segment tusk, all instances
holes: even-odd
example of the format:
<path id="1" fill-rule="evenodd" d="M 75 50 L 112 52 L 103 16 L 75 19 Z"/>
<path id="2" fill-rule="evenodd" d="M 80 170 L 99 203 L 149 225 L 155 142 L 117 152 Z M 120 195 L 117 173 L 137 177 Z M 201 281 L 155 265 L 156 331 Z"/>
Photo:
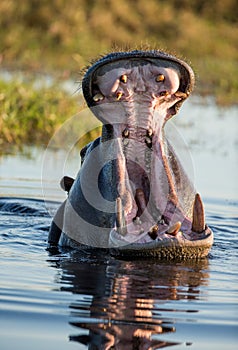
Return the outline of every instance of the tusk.
<path id="1" fill-rule="evenodd" d="M 186 99 L 188 96 L 188 94 L 181 91 L 177 91 L 174 95 L 177 97 L 184 99 Z"/>
<path id="2" fill-rule="evenodd" d="M 122 92 L 117 92 L 116 97 L 117 100 L 120 100 L 123 94 Z"/>
<path id="3" fill-rule="evenodd" d="M 127 230 L 125 224 L 124 212 L 123 211 L 121 198 L 119 196 L 116 200 L 116 228 L 119 233 L 124 236 L 125 235 L 127 234 Z"/>
<path id="4" fill-rule="evenodd" d="M 167 234 L 169 234 L 175 236 L 179 231 L 181 227 L 181 222 L 179 221 L 177 222 L 173 225 L 167 230 Z"/>
<path id="5" fill-rule="evenodd" d="M 101 101 L 105 98 L 104 97 L 101 93 L 97 93 L 94 97 L 93 95 L 93 100 L 96 102 Z"/>
<path id="6" fill-rule="evenodd" d="M 197 193 L 195 196 L 195 198 L 193 208 L 193 216 L 192 227 L 192 231 L 199 233 L 203 232 L 205 229 L 205 216 L 204 207 L 200 195 Z"/>

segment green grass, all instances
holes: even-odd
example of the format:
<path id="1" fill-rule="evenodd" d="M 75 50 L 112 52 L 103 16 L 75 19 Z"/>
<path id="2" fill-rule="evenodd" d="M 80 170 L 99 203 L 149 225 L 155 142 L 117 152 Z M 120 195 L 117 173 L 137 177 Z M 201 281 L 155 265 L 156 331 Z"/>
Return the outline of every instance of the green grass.
<path id="1" fill-rule="evenodd" d="M 133 48 L 148 45 L 153 48 L 168 50 L 191 63 L 198 76 L 197 91 L 202 94 L 210 94 L 214 95 L 218 103 L 231 104 L 237 103 L 238 89 L 236 77 L 237 73 L 238 51 L 237 41 L 238 33 L 238 8 L 236 0 L 212 0 L 208 1 L 200 0 L 122 0 L 118 1 L 106 0 L 72 0 L 68 2 L 61 0 L 24 0 L 20 7 L 16 0 L 2 0 L 0 4 L 0 60 L 2 68 L 44 72 L 67 78 L 76 79 L 78 72 L 86 66 L 93 59 L 112 50 L 112 47 L 129 47 Z"/>
<path id="2" fill-rule="evenodd" d="M 11 82 L 0 81 L 0 150 L 6 152 L 9 147 L 21 147 L 22 143 L 46 144 L 55 131 L 69 118 L 79 110 L 78 100 L 66 92 L 56 84 L 50 87 L 34 88 L 39 79 L 40 73 L 48 74 L 56 79 L 60 79 L 60 85 L 66 79 L 79 80 L 79 72 L 85 68 L 91 60 L 113 50 L 113 47 L 134 49 L 146 46 L 152 48 L 165 50 L 186 60 L 193 68 L 196 74 L 196 82 L 195 93 L 203 96 L 212 95 L 218 104 L 223 105 L 238 104 L 238 86 L 237 73 L 238 51 L 237 41 L 238 35 L 238 8 L 236 0 L 130 0 L 73 0 L 69 2 L 62 0 L 25 0 L 20 4 L 14 0 L 1 0 L 0 5 L 0 66 L 1 70 L 20 71 L 24 77 L 24 82 L 17 82 L 14 77 Z M 82 123 L 82 128 L 89 129 Z"/>
<path id="3" fill-rule="evenodd" d="M 65 122 L 78 113 L 82 108 L 79 103 L 80 97 L 78 94 L 73 96 L 56 86 L 46 87 L 43 86 L 36 88 L 33 82 L 26 82 L 14 81 L 8 82 L 0 81 L 0 154 L 21 150 L 24 145 L 33 145 L 46 146 L 55 132 L 60 129 Z M 56 138 L 57 142 L 63 147 L 67 142 L 66 137 L 72 138 L 78 142 L 80 147 L 89 142 L 91 138 L 97 136 L 99 132 L 98 130 L 91 130 L 89 118 L 83 118 L 79 116 L 78 121 L 73 123 L 70 130 L 65 129 L 67 133 L 61 132 L 60 139 Z M 86 134 L 78 140 L 77 134 Z"/>

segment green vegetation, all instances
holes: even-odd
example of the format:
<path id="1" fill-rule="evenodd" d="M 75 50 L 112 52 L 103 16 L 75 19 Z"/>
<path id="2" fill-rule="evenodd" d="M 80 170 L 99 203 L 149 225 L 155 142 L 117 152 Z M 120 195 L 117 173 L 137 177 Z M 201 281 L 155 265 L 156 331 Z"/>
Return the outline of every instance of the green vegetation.
<path id="1" fill-rule="evenodd" d="M 23 145 L 28 144 L 42 146 L 46 146 L 53 135 L 62 125 L 67 120 L 80 112 L 79 104 L 80 96 L 73 96 L 56 86 L 46 87 L 35 87 L 33 82 L 23 82 L 15 81 L 10 83 L 0 82 L 0 120 L 0 154 L 9 152 L 11 153 L 15 150 L 24 150 Z M 98 128 L 91 130 L 93 125 L 89 115 L 79 115 L 69 127 L 65 127 L 54 140 L 50 145 L 54 147 L 63 147 L 72 139 L 81 147 L 98 135 L 100 130 Z M 81 112 L 83 109 L 83 101 L 81 104 Z M 84 135 L 79 140 L 79 134 Z"/>
<path id="2" fill-rule="evenodd" d="M 10 83 L 0 82 L 0 152 L 4 150 L 7 152 L 12 145 L 19 147 L 24 143 L 33 144 L 46 144 L 56 129 L 65 121 L 65 117 L 77 112 L 77 101 L 67 95 L 63 91 L 56 88 L 57 87 L 47 88 L 43 87 L 36 89 L 32 82 L 24 83 L 15 81 Z"/>
<path id="3" fill-rule="evenodd" d="M 76 80 L 80 71 L 93 59 L 112 50 L 112 48 L 136 48 L 147 45 L 151 48 L 159 48 L 177 55 L 192 64 L 197 76 L 196 94 L 214 95 L 218 103 L 224 105 L 237 103 L 238 91 L 237 69 L 238 55 L 237 39 L 238 35 L 238 8 L 236 0 L 124 0 L 117 1 L 111 0 L 25 0 L 21 2 L 14 0 L 2 0 L 0 4 L 0 61 L 2 70 L 20 71 L 38 81 L 39 73 L 46 73 L 62 80 L 70 78 Z M 0 82 L 0 148 L 6 147 L 7 143 L 20 144 L 24 141 L 30 143 L 45 143 L 64 120 L 76 113 L 78 108 L 76 100 L 57 87 L 35 89 L 33 83 Z M 38 130 L 45 130 L 41 134 Z M 34 134 L 29 131 L 34 129 Z"/>

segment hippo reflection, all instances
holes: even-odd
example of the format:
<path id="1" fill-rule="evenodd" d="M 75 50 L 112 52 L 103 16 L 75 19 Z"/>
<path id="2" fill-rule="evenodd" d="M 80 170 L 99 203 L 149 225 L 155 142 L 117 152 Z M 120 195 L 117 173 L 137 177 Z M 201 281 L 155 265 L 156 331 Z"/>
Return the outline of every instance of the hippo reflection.
<path id="1" fill-rule="evenodd" d="M 58 281 L 62 291 L 74 294 L 73 302 L 69 305 L 70 313 L 70 324 L 74 327 L 71 331 L 70 340 L 76 342 L 87 345 L 88 349 L 128 349 L 156 349 L 169 347 L 181 344 L 181 339 L 185 345 L 189 343 L 191 336 L 189 332 L 184 337 L 177 328 L 186 327 L 185 323 L 190 318 L 190 322 L 194 324 L 193 315 L 199 312 L 194 302 L 201 300 L 200 290 L 202 286 L 206 286 L 209 280 L 208 261 L 204 259 L 198 262 L 191 260 L 176 264 L 169 262 L 156 262 L 149 260 L 145 265 L 143 261 L 128 261 L 116 260 L 102 254 L 93 253 L 89 254 L 75 252 L 70 255 L 71 259 L 60 258 L 55 265 L 62 271 L 58 275 Z"/>
<path id="2" fill-rule="evenodd" d="M 53 245 L 84 246 L 90 247 L 109 248 L 113 254 L 134 257 L 155 256 L 159 258 L 200 258 L 208 255 L 213 239 L 212 231 L 205 223 L 204 207 L 200 196 L 195 190 L 173 148 L 164 135 L 164 126 L 169 119 L 176 114 L 183 101 L 188 97 L 194 86 L 194 75 L 192 69 L 184 62 L 161 51 L 137 51 L 112 53 L 100 59 L 87 70 L 82 83 L 83 92 L 86 102 L 94 114 L 103 124 L 101 137 L 92 142 L 81 151 L 82 166 L 75 181 L 65 178 L 64 186 L 69 192 L 68 198 L 61 206 L 55 216 L 49 234 L 49 243 Z"/>

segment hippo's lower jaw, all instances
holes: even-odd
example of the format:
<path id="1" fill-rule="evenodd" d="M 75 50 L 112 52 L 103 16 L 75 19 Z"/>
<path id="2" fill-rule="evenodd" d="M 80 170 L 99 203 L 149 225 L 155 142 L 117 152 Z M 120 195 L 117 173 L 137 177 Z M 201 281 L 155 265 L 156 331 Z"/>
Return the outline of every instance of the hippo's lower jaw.
<path id="1" fill-rule="evenodd" d="M 193 217 L 192 221 L 182 216 L 183 224 L 179 221 L 172 225 L 163 219 L 159 221 L 148 230 L 143 230 L 147 226 L 140 223 L 133 223 L 134 227 L 139 225 L 141 231 L 135 235 L 135 231 L 131 233 L 127 233 L 127 228 L 121 225 L 123 219 L 123 212 L 117 211 L 117 216 L 116 227 L 110 231 L 109 245 L 113 254 L 123 256 L 151 257 L 152 256 L 159 258 L 174 259 L 203 258 L 207 256 L 213 243 L 213 234 L 210 228 L 205 225 L 205 220 L 203 204 L 198 193 L 195 197 L 193 208 Z M 120 205 L 117 206 L 121 209 Z"/>
<path id="2" fill-rule="evenodd" d="M 178 260 L 189 259 L 201 259 L 207 257 L 213 243 L 213 235 L 211 230 L 207 229 L 195 240 L 191 240 L 190 237 L 185 237 L 185 235 L 180 231 L 176 237 L 162 237 L 159 239 L 144 243 L 140 242 L 136 242 L 118 247 L 118 244 L 122 243 L 115 232 L 112 231 L 110 238 L 111 252 L 113 256 L 118 256 L 132 258 L 145 257 L 154 257 L 158 259 Z"/>
<path id="3" fill-rule="evenodd" d="M 213 243 L 213 232 L 207 227 L 202 233 L 193 233 L 188 235 L 180 231 L 174 236 L 165 233 L 157 236 L 157 239 L 152 239 L 148 233 L 142 233 L 138 238 L 138 240 L 131 243 L 126 242 L 114 228 L 110 234 L 110 240 L 109 244 L 111 249 L 111 253 L 115 256 L 130 257 L 155 257 L 161 259 L 166 259 L 170 260 L 177 259 L 199 259 L 207 257 Z"/>

